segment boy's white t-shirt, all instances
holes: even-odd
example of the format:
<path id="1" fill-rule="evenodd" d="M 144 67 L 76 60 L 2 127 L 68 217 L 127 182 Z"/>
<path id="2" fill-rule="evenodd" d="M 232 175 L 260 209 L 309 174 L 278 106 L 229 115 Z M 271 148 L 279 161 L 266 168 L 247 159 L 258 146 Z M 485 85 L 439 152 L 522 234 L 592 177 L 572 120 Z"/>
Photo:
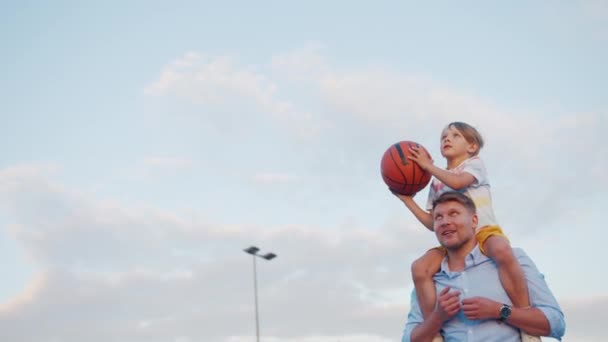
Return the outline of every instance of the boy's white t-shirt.
<path id="1" fill-rule="evenodd" d="M 489 181 L 486 169 L 484 163 L 478 156 L 474 156 L 465 160 L 455 168 L 449 171 L 457 174 L 468 173 L 474 176 L 476 180 L 469 186 L 460 190 L 455 190 L 449 187 L 434 177 L 431 183 L 427 204 L 427 210 L 432 210 L 433 201 L 442 194 L 449 191 L 457 191 L 466 195 L 472 199 L 476 206 L 479 221 L 477 227 L 480 228 L 489 225 L 497 225 L 493 209 Z"/>

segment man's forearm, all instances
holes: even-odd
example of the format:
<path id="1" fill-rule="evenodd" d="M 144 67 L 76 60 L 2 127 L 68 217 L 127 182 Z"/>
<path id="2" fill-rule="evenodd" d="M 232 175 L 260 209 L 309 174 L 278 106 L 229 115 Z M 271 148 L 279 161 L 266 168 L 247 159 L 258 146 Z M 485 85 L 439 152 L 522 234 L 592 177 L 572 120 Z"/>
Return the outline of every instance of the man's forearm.
<path id="1" fill-rule="evenodd" d="M 512 308 L 512 312 L 507 321 L 507 323 L 520 329 L 532 335 L 539 336 L 550 336 L 550 324 L 545 315 L 540 309 L 534 308 Z"/>
<path id="2" fill-rule="evenodd" d="M 429 315 L 429 317 L 413 329 L 410 336 L 410 342 L 428 342 L 432 340 L 439 332 L 442 326 L 442 322 L 438 315 L 434 312 Z"/>

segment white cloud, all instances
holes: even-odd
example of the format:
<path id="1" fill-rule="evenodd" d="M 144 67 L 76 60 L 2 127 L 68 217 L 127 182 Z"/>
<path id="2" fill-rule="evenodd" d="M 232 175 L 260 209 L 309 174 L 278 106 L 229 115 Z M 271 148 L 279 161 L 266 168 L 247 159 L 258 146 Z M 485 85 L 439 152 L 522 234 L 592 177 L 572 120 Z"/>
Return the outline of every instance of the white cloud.
<path id="1" fill-rule="evenodd" d="M 186 94 L 191 91 L 205 95 L 210 88 L 226 96 L 232 93 L 231 103 L 245 105 L 253 97 L 259 108 L 268 108 L 266 104 L 276 104 L 279 92 L 292 113 L 304 113 L 297 108 L 303 104 L 316 108 L 313 116 L 301 115 L 310 125 L 297 120 L 288 123 L 292 132 L 304 128 L 316 138 L 302 143 L 302 150 L 311 154 L 308 160 L 289 160 L 292 167 L 298 169 L 298 180 L 305 182 L 328 182 L 326 189 L 347 188 L 373 176 L 370 165 L 376 165 L 380 155 L 388 145 L 398 140 L 414 140 L 423 144 L 435 158 L 437 165 L 443 166 L 443 161 L 436 151 L 439 132 L 450 121 L 466 121 L 477 127 L 486 138 L 487 145 L 482 152 L 490 173 L 497 203 L 520 203 L 518 210 L 502 205 L 497 208 L 508 223 L 526 222 L 535 229 L 541 229 L 551 222 L 542 213 L 566 213 L 566 209 L 576 207 L 573 202 L 582 197 L 592 197 L 608 188 L 600 173 L 608 166 L 603 156 L 608 155 L 608 147 L 601 143 L 602 127 L 607 127 L 605 112 L 566 113 L 552 119 L 552 113 L 514 111 L 496 106 L 490 99 L 481 98 L 472 92 L 455 89 L 425 75 L 406 74 L 389 66 L 369 65 L 356 67 L 333 64 L 324 54 L 324 47 L 319 43 L 310 43 L 301 48 L 271 57 L 271 71 L 266 71 L 263 65 L 239 67 L 228 57 L 203 58 L 192 53 L 165 68 L 187 80 L 173 83 L 162 91 Z M 286 181 L 290 177 L 271 169 L 265 173 L 250 171 L 255 182 Z M 590 188 L 581 186 L 581 180 L 593 179 L 597 186 Z M 271 133 L 262 129 L 255 137 L 282 133 L 279 129 Z M 273 120 L 284 121 L 282 115 L 270 115 Z M 588 156 L 584 163 L 576 156 Z M 551 220 L 559 220 L 559 215 L 552 214 Z M 251 122 L 251 129 L 260 128 Z M 559 196 L 566 191 L 570 196 Z M 230 89 L 242 89 L 236 93 Z"/>
<path id="2" fill-rule="evenodd" d="M 241 249 L 254 242 L 280 255 L 275 261 L 258 265 L 260 287 L 261 313 L 266 319 L 263 326 L 270 336 L 298 340 L 314 333 L 332 336 L 353 335 L 348 340 L 357 341 L 359 334 L 376 334 L 379 341 L 398 336 L 406 308 L 402 303 L 387 305 L 384 291 L 402 290 L 408 282 L 407 261 L 400 257 L 406 228 L 388 226 L 377 232 L 359 228 L 321 228 L 306 226 L 279 226 L 269 230 L 255 225 L 230 226 L 210 225 L 200 218 L 194 220 L 152 209 L 134 208 L 124 204 L 102 202 L 87 194 L 72 191 L 35 172 L 25 175 L 14 170 L 4 170 L 0 183 L 15 186 L 0 190 L 1 210 L 18 223 L 14 228 L 15 239 L 35 258 L 37 270 L 45 276 L 33 288 L 2 307 L 0 329 L 10 341 L 37 341 L 44 337 L 55 337 L 63 341 L 104 340 L 159 341 L 188 336 L 196 340 L 219 341 L 236 334 L 244 336 L 250 332 L 247 325 L 234 326 L 233 321 L 251 322 L 252 306 L 251 263 Z M 405 245 L 417 246 L 422 235 L 413 233 Z M 19 200 L 12 202 L 17 190 L 21 193 Z M 54 314 L 61 307 L 61 315 Z M 62 208 L 60 212 L 48 210 Z"/>
<path id="3" fill-rule="evenodd" d="M 143 159 L 143 164 L 147 166 L 160 168 L 163 169 L 190 169 L 193 165 L 193 160 L 189 158 L 174 157 L 158 156 L 150 156 Z"/>
<path id="4" fill-rule="evenodd" d="M 315 133 L 319 128 L 319 123 L 314 122 L 310 113 L 297 109 L 292 102 L 281 99 L 278 95 L 278 86 L 268 76 L 251 66 L 242 67 L 235 65 L 233 58 L 224 56 L 209 58 L 205 58 L 196 52 L 191 52 L 174 61 L 164 68 L 158 80 L 145 87 L 144 94 L 152 96 L 172 95 L 202 105 L 225 105 L 232 106 L 240 102 L 246 109 L 241 108 L 237 109 L 239 115 L 253 115 L 257 112 L 264 113 L 258 115 L 269 115 L 274 119 L 287 124 L 300 134 L 306 135 Z"/>
<path id="5" fill-rule="evenodd" d="M 267 228 L 256 224 L 228 225 L 209 224 L 208 218 L 130 206 L 124 203 L 110 205 L 87 194 L 79 194 L 50 180 L 43 171 L 36 172 L 30 167 L 27 172 L 19 172 L 19 168 L 0 171 L 0 184 L 13 186 L 0 188 L 1 210 L 19 225 L 14 228 L 17 239 L 36 259 L 41 276 L 20 296 L 0 307 L 0 330 L 8 341 L 31 342 L 51 337 L 63 341 L 163 341 L 188 338 L 216 342 L 239 341 L 254 333 L 250 257 L 240 250 L 253 243 L 280 256 L 269 262 L 259 261 L 258 270 L 261 328 L 265 339 L 281 341 L 385 341 L 399 339 L 408 308 L 409 262 L 434 243 L 432 236 L 410 222 L 390 219 L 377 227 L 359 227 L 355 221 L 334 227 L 284 225 Z M 585 336 L 587 342 L 602 338 L 600 310 L 606 297 L 564 301 L 569 337 Z M 17 192 L 22 193 L 16 202 L 11 202 Z M 49 209 L 65 208 L 51 215 Z M 38 237 L 35 241 L 24 231 Z"/>
<path id="6" fill-rule="evenodd" d="M 261 184 L 267 184 L 286 183 L 290 183 L 298 180 L 298 177 L 295 175 L 283 173 L 270 173 L 258 172 L 253 177 L 253 182 Z"/>
<path id="7" fill-rule="evenodd" d="M 453 89 L 421 75 L 408 75 L 387 67 L 367 66 L 365 70 L 333 66 L 315 45 L 273 58 L 272 75 L 261 66 L 241 66 L 229 57 L 207 57 L 191 52 L 169 64 L 144 92 L 152 97 L 176 97 L 206 109 L 227 108 L 236 118 L 253 117 L 246 125 L 266 120 L 284 123 L 293 130 L 282 136 L 289 138 L 301 128 L 316 134 L 313 140 L 288 146 L 289 153 L 272 155 L 298 156 L 290 166 L 265 167 L 268 171 L 238 170 L 246 181 L 267 184 L 298 182 L 298 189 L 286 199 L 263 202 L 268 194 L 255 187 L 252 210 L 276 212 L 286 202 L 293 207 L 284 216 L 296 215 L 316 217 L 332 212 L 330 223 L 307 224 L 294 220 L 275 225 L 240 217 L 249 202 L 245 191 L 234 198 L 236 209 L 220 219 L 192 212 L 164 211 L 154 207 L 140 207 L 116 201 L 104 201 L 48 179 L 49 170 L 28 166 L 0 170 L 0 209 L 12 223 L 10 233 L 29 252 L 43 276 L 38 283 L 1 309 L 0 330 L 12 341 L 38 341 L 44 338 L 66 341 L 171 341 L 183 339 L 214 341 L 237 340 L 253 332 L 250 259 L 241 250 L 253 243 L 280 255 L 275 260 L 258 264 L 263 335 L 282 341 L 369 340 L 394 340 L 399 337 L 407 309 L 410 261 L 434 244 L 433 238 L 399 207 L 399 219 L 372 214 L 390 200 L 369 189 L 379 185 L 378 165 L 381 152 L 396 139 L 415 137 L 428 147 L 435 145 L 439 132 L 448 121 L 463 120 L 478 126 L 489 142 L 484 152 L 501 204 L 498 209 L 513 227 L 526 223 L 527 235 L 580 210 L 576 197 L 593 198 L 605 192 L 608 183 L 599 178 L 591 189 L 580 183 L 605 170 L 607 150 L 601 139 L 606 126 L 604 113 L 571 114 L 552 121 L 538 113 L 513 113 L 473 94 Z M 155 169 L 189 169 L 198 159 L 156 156 L 142 160 L 143 167 Z M 569 330 L 570 336 L 580 336 L 600 323 L 590 320 L 589 325 Z M 201 115 L 222 116 L 226 111 L 200 110 Z M 213 177 L 219 187 L 236 178 Z M 583 312 L 574 307 L 567 316 L 582 317 Z M 346 207 L 351 218 L 333 214 Z M 246 156 L 255 158 L 261 151 L 251 148 Z M 309 116 L 301 103 L 317 108 Z M 314 194 L 289 203 L 308 190 Z M 374 224 L 362 224 L 367 212 Z M 64 315 L 54 314 L 61 307 Z M 294 78 L 283 82 L 282 76 Z"/>
<path id="8" fill-rule="evenodd" d="M 594 19 L 605 24 L 608 17 L 608 3 L 603 0 L 579 0 L 584 14 L 590 18 Z"/>
<path id="9" fill-rule="evenodd" d="M 565 300 L 562 304 L 563 309 L 567 323 L 567 328 L 564 340 L 572 341 L 593 342 L 606 341 L 606 333 L 603 327 L 605 316 L 604 309 L 608 303 L 608 296 L 594 297 L 582 297 L 575 299 Z"/>
<path id="10" fill-rule="evenodd" d="M 385 342 L 394 341 L 394 339 L 390 339 L 378 336 L 362 334 L 360 335 L 328 336 L 319 336 L 303 337 L 289 338 L 281 337 L 281 338 L 269 336 L 264 336 L 264 341 L 273 342 L 346 342 Z M 225 342 L 249 342 L 253 338 L 250 336 L 234 336 L 222 341 Z"/>
<path id="11" fill-rule="evenodd" d="M 325 50 L 322 42 L 308 42 L 303 46 L 283 54 L 276 55 L 271 58 L 271 69 L 277 73 L 299 81 L 308 81 L 321 78 L 331 72 L 330 67 L 326 59 L 322 54 Z"/>

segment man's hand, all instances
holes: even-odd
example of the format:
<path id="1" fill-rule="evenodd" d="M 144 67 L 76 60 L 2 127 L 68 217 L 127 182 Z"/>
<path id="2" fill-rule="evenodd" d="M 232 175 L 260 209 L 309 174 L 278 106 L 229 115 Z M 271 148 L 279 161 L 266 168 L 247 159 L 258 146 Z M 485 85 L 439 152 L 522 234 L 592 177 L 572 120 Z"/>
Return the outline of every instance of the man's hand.
<path id="1" fill-rule="evenodd" d="M 463 311 L 466 317 L 471 320 L 496 319 L 500 318 L 500 311 L 502 304 L 484 297 L 473 297 L 462 300 L 462 305 Z"/>
<path id="2" fill-rule="evenodd" d="M 450 319 L 457 314 L 461 307 L 459 299 L 460 293 L 459 291 L 455 291 L 449 292 L 451 287 L 446 287 L 439 293 L 438 297 L 438 301 L 437 305 L 435 309 L 436 314 L 440 317 L 441 321 L 444 322 Z"/>

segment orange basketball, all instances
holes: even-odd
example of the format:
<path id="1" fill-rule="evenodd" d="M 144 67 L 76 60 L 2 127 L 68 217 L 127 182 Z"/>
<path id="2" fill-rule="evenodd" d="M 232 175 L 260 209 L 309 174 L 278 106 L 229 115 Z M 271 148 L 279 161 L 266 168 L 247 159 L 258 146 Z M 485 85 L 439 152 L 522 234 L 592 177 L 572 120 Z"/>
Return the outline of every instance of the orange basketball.
<path id="1" fill-rule="evenodd" d="M 401 141 L 389 147 L 384 154 L 381 161 L 381 174 L 384 181 L 392 192 L 405 195 L 413 195 L 427 186 L 431 178 L 431 174 L 425 171 L 415 162 L 406 158 L 411 155 L 409 148 L 413 146 L 423 147 L 422 148 L 426 154 L 430 156 L 425 148 L 415 142 L 409 141 Z"/>

